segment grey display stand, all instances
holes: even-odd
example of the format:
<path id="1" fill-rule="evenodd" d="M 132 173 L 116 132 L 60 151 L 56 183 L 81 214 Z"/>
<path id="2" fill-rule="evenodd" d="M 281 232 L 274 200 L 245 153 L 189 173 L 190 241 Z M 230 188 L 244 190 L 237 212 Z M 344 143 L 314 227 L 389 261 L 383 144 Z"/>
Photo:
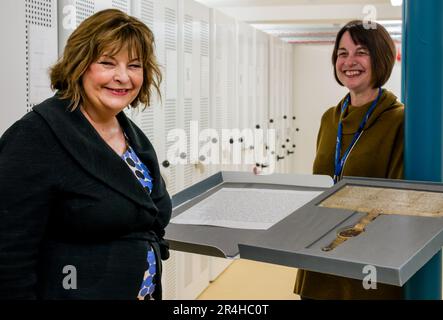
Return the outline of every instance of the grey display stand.
<path id="1" fill-rule="evenodd" d="M 368 265 L 376 267 L 378 282 L 401 286 L 431 258 L 440 250 L 443 244 L 443 218 L 394 215 L 382 215 L 368 225 L 365 232 L 357 237 L 347 241 L 332 251 L 326 252 L 321 250 L 336 237 L 337 230 L 357 222 L 364 214 L 350 210 L 326 208 L 317 205 L 346 185 L 371 186 L 401 189 L 443 192 L 443 185 L 436 184 L 375 179 L 366 179 L 346 178 L 333 187 L 329 177 L 278 174 L 259 176 L 243 172 L 221 172 L 173 196 L 173 216 L 177 215 L 224 187 L 259 188 L 294 190 L 321 190 L 323 193 L 267 230 L 250 230 L 198 225 L 171 224 L 167 227 L 166 236 L 173 250 L 230 258 L 238 256 L 242 258 L 299 268 L 358 279 L 364 279 L 363 268 Z"/>

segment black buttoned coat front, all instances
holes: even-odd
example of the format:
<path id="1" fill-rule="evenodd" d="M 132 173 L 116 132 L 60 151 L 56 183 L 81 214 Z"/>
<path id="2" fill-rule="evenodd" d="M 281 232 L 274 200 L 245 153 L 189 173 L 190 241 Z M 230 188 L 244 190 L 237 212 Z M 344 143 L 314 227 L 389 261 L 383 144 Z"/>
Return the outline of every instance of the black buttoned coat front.
<path id="1" fill-rule="evenodd" d="M 155 250 L 158 257 L 168 258 L 168 248 L 163 236 L 171 215 L 171 201 L 160 173 L 157 157 L 153 147 L 142 131 L 121 112 L 116 116 L 138 158 L 149 168 L 153 181 L 153 189 L 151 195 L 144 189 L 125 162 L 109 147 L 79 110 L 67 111 L 70 101 L 58 99 L 57 95 L 40 104 L 9 128 L 0 139 L 0 298 L 87 299 L 136 299 L 147 266 L 146 255 L 150 244 Z M 161 298 L 161 260 L 157 258 L 157 284 L 156 297 Z"/>

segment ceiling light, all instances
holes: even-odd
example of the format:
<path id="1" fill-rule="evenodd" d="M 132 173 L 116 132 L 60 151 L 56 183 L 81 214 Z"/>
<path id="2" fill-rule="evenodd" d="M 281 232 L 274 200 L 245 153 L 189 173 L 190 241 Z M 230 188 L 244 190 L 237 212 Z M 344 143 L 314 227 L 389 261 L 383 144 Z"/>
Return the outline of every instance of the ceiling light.
<path id="1" fill-rule="evenodd" d="M 394 6 L 401 6 L 403 1 L 401 0 L 391 0 L 391 5 Z"/>

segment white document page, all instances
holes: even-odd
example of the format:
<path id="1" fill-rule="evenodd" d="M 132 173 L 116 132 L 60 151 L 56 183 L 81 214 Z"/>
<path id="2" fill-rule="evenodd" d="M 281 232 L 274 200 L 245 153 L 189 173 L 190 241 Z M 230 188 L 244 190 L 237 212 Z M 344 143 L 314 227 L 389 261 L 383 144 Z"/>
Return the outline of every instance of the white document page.
<path id="1" fill-rule="evenodd" d="M 253 229 L 266 230 L 323 192 L 321 191 L 307 191 L 281 190 L 238 188 L 222 188 L 207 198 L 190 208 L 171 220 L 172 223 L 181 224 L 208 225 L 232 228 Z"/>

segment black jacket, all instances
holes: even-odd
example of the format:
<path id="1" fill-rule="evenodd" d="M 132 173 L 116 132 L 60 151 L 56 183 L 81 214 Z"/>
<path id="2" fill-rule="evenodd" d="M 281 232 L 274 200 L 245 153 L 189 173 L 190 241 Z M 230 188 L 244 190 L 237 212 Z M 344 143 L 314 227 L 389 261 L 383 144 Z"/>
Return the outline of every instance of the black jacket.
<path id="1" fill-rule="evenodd" d="M 150 169 L 154 185 L 150 196 L 143 188 L 125 162 L 108 146 L 78 109 L 72 112 L 67 111 L 69 101 L 61 100 L 54 96 L 40 104 L 9 128 L 0 139 L 0 298 L 87 299 L 135 299 L 142 283 L 146 265 L 146 253 L 150 243 L 164 260 L 168 255 L 168 248 L 163 236 L 171 215 L 171 201 L 160 173 L 157 157 L 152 145 L 142 131 L 121 112 L 117 117 L 133 148 L 141 160 Z M 72 276 L 77 276 L 77 289 L 65 289 L 63 285 Z M 161 297 L 160 274 L 156 292 L 157 298 Z M 161 261 L 157 261 L 157 272 L 161 273 Z M 72 271 L 75 266 L 76 275 Z"/>

